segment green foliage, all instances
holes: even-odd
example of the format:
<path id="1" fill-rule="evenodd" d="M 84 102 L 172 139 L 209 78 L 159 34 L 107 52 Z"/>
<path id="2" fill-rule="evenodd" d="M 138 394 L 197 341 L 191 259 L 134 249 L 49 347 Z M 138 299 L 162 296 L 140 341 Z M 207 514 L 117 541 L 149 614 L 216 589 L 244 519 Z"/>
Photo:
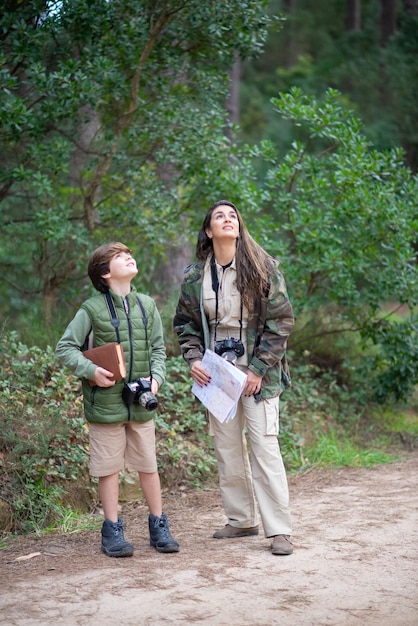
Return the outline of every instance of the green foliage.
<path id="1" fill-rule="evenodd" d="M 374 393 L 377 400 L 383 404 L 391 394 L 396 400 L 400 400 L 407 396 L 412 396 L 418 379 L 418 323 L 415 315 L 409 319 L 396 322 L 386 319 L 381 320 L 372 330 L 370 335 L 374 343 L 380 345 L 380 350 L 361 363 L 361 372 L 364 376 L 371 368 L 375 373 Z"/>
<path id="2" fill-rule="evenodd" d="M 330 85 L 342 92 L 349 107 L 357 110 L 365 125 L 365 134 L 379 150 L 402 146 L 407 163 L 416 172 L 418 160 L 418 144 L 415 120 L 417 116 L 417 102 L 415 86 L 418 80 L 416 58 L 418 47 L 416 9 L 409 3 L 393 3 L 397 15 L 394 35 L 383 45 L 381 34 L 382 25 L 385 21 L 383 3 L 362 1 L 357 28 L 347 28 L 345 17 L 350 3 L 335 0 L 313 3 L 308 0 L 300 0 L 296 3 L 285 3 L 279 0 L 270 0 L 269 9 L 272 14 L 282 13 L 282 29 L 278 32 L 273 23 L 269 28 L 264 55 L 244 62 L 241 92 L 241 123 L 246 141 L 257 142 L 262 138 L 272 140 L 278 152 L 283 153 L 297 137 L 297 132 L 277 120 L 267 103 L 278 92 L 286 92 L 295 86 L 318 98 Z"/>
<path id="3" fill-rule="evenodd" d="M 74 510 L 90 510 L 96 497 L 94 481 L 89 478 L 88 465 L 88 428 L 84 420 L 79 381 L 60 368 L 52 348 L 28 347 L 20 341 L 17 332 L 1 334 L 0 347 L 3 357 L 0 367 L 0 496 L 10 507 L 15 532 L 40 532 L 45 528 L 63 527 L 69 524 L 69 518 Z M 207 431 L 206 416 L 200 405 L 191 393 L 191 380 L 183 360 L 178 357 L 168 360 L 168 379 L 160 394 L 160 407 L 155 416 L 157 432 L 157 452 L 162 485 L 172 488 L 186 484 L 199 485 L 211 480 L 215 467 L 212 443 Z"/>
<path id="4" fill-rule="evenodd" d="M 396 443 L 401 442 L 405 448 L 412 451 L 417 448 L 418 440 L 417 402 L 418 397 L 415 393 L 415 401 L 410 402 L 407 406 L 399 406 L 395 412 L 389 408 L 381 407 L 379 411 L 374 411 L 372 415 L 371 424 L 371 428 L 379 428 L 379 440 L 381 446 L 389 447 L 395 441 Z"/>
<path id="5" fill-rule="evenodd" d="M 393 462 L 399 459 L 394 455 L 386 453 L 379 450 L 361 449 L 357 446 L 347 437 L 342 438 L 331 431 L 329 434 L 321 436 L 314 446 L 306 449 L 306 461 L 320 467 L 369 467 L 376 464 Z"/>
<path id="6" fill-rule="evenodd" d="M 141 289 L 153 294 L 175 283 L 172 269 L 191 247 L 191 239 L 201 221 L 201 207 L 225 195 L 242 208 L 253 235 L 275 256 L 281 257 L 299 325 L 293 337 L 295 353 L 309 349 L 314 363 L 326 356 L 318 337 L 354 334 L 364 350 L 364 359 L 344 357 L 344 369 L 374 373 L 366 378 L 369 391 L 381 400 L 406 397 L 416 385 L 416 324 L 412 315 L 417 295 L 416 233 L 418 229 L 416 213 L 417 179 L 404 165 L 405 154 L 398 148 L 385 153 L 372 149 L 359 119 L 347 106 L 348 97 L 330 88 L 322 98 L 310 97 L 292 85 L 305 85 L 308 94 L 339 76 L 363 74 L 363 81 L 378 85 L 357 62 L 374 58 L 372 73 L 385 55 L 390 80 L 405 86 L 401 67 L 411 80 L 416 70 L 412 62 L 415 43 L 410 15 L 389 45 L 392 55 L 377 48 L 376 30 L 368 6 L 361 35 L 346 34 L 344 52 L 336 50 L 343 24 L 339 3 L 320 3 L 314 12 L 302 2 L 287 24 L 274 18 L 283 4 L 262 2 L 201 3 L 172 0 L 162 3 L 134 0 L 107 3 L 78 0 L 53 6 L 43 3 L 21 3 L 0 16 L 3 48 L 0 57 L 0 139 L 1 151 L 0 198 L 2 205 L 0 245 L 0 312 L 12 329 L 26 326 L 27 340 L 42 345 L 59 336 L 58 320 L 69 319 L 90 291 L 85 265 L 90 251 L 106 239 L 122 239 L 133 249 L 140 268 Z M 236 50 L 243 56 L 258 57 L 270 25 L 290 40 L 298 42 L 295 60 L 277 67 L 278 82 L 265 84 L 264 102 L 276 124 L 269 140 L 249 149 L 235 144 L 238 129 L 229 127 L 224 104 L 229 91 L 229 72 Z M 170 323 L 174 300 L 169 302 L 165 320 L 169 355 L 178 354 Z M 380 312 L 389 300 L 407 309 L 402 322 Z M 269 40 L 265 58 L 275 59 L 275 49 Z M 257 180 L 255 165 L 263 162 L 263 178 Z M 410 99 L 404 102 L 410 118 L 413 105 Z M 356 46 L 351 56 L 350 36 Z"/>
<path id="7" fill-rule="evenodd" d="M 55 531 L 62 533 L 69 534 L 81 532 L 85 530 L 98 530 L 101 528 L 103 521 L 103 517 L 100 515 L 94 516 L 90 513 L 86 513 L 75 510 L 69 506 L 66 510 L 60 511 L 60 515 L 53 522 L 50 526 L 45 529 L 46 532 Z"/>
<path id="8" fill-rule="evenodd" d="M 191 392 L 192 381 L 190 375 L 189 367 L 181 357 L 174 357 L 167 360 L 167 372 L 166 381 L 160 392 L 160 407 L 155 419 L 158 435 L 157 454 L 160 470 L 164 478 L 174 485 L 178 485 L 186 480 L 196 486 L 208 481 L 216 471 L 216 465 L 213 448 L 212 439 L 208 433 L 206 413 L 203 407 Z"/>
<path id="9" fill-rule="evenodd" d="M 79 383 L 56 363 L 51 349 L 30 348 L 20 342 L 16 332 L 1 335 L 0 346 L 4 358 L 0 367 L 1 384 L 0 389 L 0 496 L 10 507 L 13 532 L 42 532 L 55 529 L 65 532 L 72 532 L 81 528 L 97 526 L 97 521 L 88 514 L 97 499 L 95 484 L 88 476 L 88 428 L 83 417 Z M 387 404 L 383 420 L 378 418 L 378 408 L 374 409 L 372 420 L 366 418 L 371 412 L 370 405 L 365 406 L 361 397 L 352 398 L 348 373 L 344 382 L 336 380 L 334 372 L 311 364 L 305 354 L 305 362 L 292 367 L 293 386 L 282 395 L 280 406 L 280 444 L 285 464 L 289 472 L 304 470 L 317 464 L 367 465 L 377 462 L 388 462 L 392 458 L 384 453 L 387 446 L 396 447 L 391 436 L 394 432 L 398 436 L 397 445 L 412 445 L 418 432 L 416 412 L 406 411 L 401 415 Z M 188 367 L 180 356 L 167 359 L 167 380 L 159 395 L 159 409 L 155 412 L 157 456 L 163 487 L 172 490 L 189 486 L 202 487 L 217 480 L 215 456 L 204 409 L 191 392 L 191 379 Z M 126 475 L 121 478 L 129 483 L 131 479 Z"/>
<path id="10" fill-rule="evenodd" d="M 0 55 L 0 170 L 1 233 L 0 240 L 0 292 L 3 297 L 0 313 L 12 317 L 14 325 L 28 319 L 33 309 L 42 310 L 47 326 L 52 323 L 56 302 L 74 300 L 85 283 L 87 257 L 96 246 L 108 240 L 123 239 L 135 252 L 139 265 L 147 269 L 141 275 L 145 290 L 151 290 L 158 278 L 158 264 L 165 259 L 167 248 L 177 243 L 179 214 L 190 198 L 201 200 L 208 187 L 213 194 L 228 187 L 227 181 L 217 183 L 219 174 L 228 171 L 235 146 L 224 136 L 228 122 L 224 104 L 229 91 L 229 70 L 237 51 L 243 58 L 259 54 L 270 18 L 266 14 L 267 0 L 233 0 L 227 3 L 173 0 L 162 2 L 136 0 L 105 2 L 101 0 L 66 0 L 60 3 L 26 2 L 16 4 L 0 16 L 2 51 Z M 236 163 L 227 179 L 245 187 L 245 174 Z M 10 262 L 17 247 L 20 253 L 17 261 Z"/>
<path id="11" fill-rule="evenodd" d="M 265 179 L 269 197 L 269 211 L 256 219 L 258 240 L 274 255 L 282 259 L 291 299 L 298 319 L 302 314 L 312 320 L 311 333 L 306 333 L 303 348 L 311 350 L 311 341 L 321 334 L 358 333 L 369 360 L 371 344 L 378 349 L 372 356 L 378 367 L 369 368 L 367 383 L 383 402 L 390 394 L 399 399 L 410 394 L 418 380 L 416 363 L 417 327 L 413 312 L 417 304 L 418 274 L 416 251 L 418 178 L 403 164 L 402 152 L 398 150 L 383 153 L 373 150 L 362 133 L 360 120 L 342 104 L 341 94 L 329 89 L 321 101 L 306 95 L 296 88 L 272 100 L 275 110 L 298 128 L 299 136 L 283 159 L 278 159 L 270 143 L 264 142 L 253 154 L 263 157 L 270 166 Z M 400 304 L 405 312 L 401 322 L 391 314 Z M 384 305 L 395 302 L 383 318 L 381 313 Z M 326 312 L 321 320 L 317 312 Z"/>
<path id="12" fill-rule="evenodd" d="M 282 398 L 280 442 L 288 468 L 297 471 L 313 462 L 324 463 L 324 449 L 330 448 L 334 463 L 343 458 L 354 463 L 364 430 L 363 417 L 372 402 L 410 399 L 417 384 L 417 179 L 403 163 L 416 161 L 416 101 L 410 86 L 416 83 L 416 19 L 407 14 L 385 49 L 379 46 L 375 4 L 367 3 L 361 33 L 343 33 L 342 2 L 301 3 L 286 23 L 276 18 L 284 3 L 253 0 L 233 0 L 227 3 L 136 0 L 72 0 L 56 3 L 35 0 L 8 4 L 0 17 L 0 205 L 0 314 L 11 333 L 1 335 L 0 434 L 1 497 L 10 503 L 18 531 L 67 524 L 75 484 L 92 497 L 87 469 L 87 431 L 82 415 L 78 382 L 57 366 L 52 349 L 66 322 L 92 290 L 86 276 L 86 261 L 93 248 L 107 240 L 122 239 L 133 249 L 140 268 L 141 290 L 158 294 L 163 262 L 173 275 L 170 255 L 190 250 L 205 208 L 220 197 L 227 197 L 241 207 L 252 235 L 275 256 L 281 259 L 298 322 L 291 339 L 293 386 Z M 162 309 L 169 358 L 167 383 L 161 390 L 157 443 L 161 476 L 165 485 L 200 484 L 214 477 L 215 463 L 204 412 L 191 393 L 191 381 L 171 328 L 176 295 Z M 246 81 L 242 121 L 250 139 L 266 138 L 257 146 L 240 146 L 238 129 L 230 126 L 224 102 L 229 94 L 229 72 L 236 54 L 252 58 L 253 78 Z M 263 60 L 260 56 L 269 25 L 274 26 L 281 49 L 269 39 Z M 352 101 L 365 118 L 366 128 L 350 109 Z M 273 68 L 274 78 L 267 81 L 262 62 Z M 401 142 L 407 150 L 380 151 Z M 25 327 L 24 344 L 13 330 Z M 352 450 L 345 431 L 356 439 Z M 326 87 L 342 86 L 341 92 Z"/>
<path id="13" fill-rule="evenodd" d="M 0 337 L 0 344 L 3 357 L 0 367 L 0 410 L 1 432 L 0 436 L 1 470 L 0 486 L 2 497 L 10 506 L 13 512 L 14 529 L 18 531 L 39 531 L 60 515 L 68 502 L 67 491 L 70 485 L 81 482 L 86 471 L 88 455 L 85 425 L 79 414 L 81 402 L 74 399 L 74 382 L 56 368 L 52 349 L 29 348 L 20 342 L 15 332 Z"/>
<path id="14" fill-rule="evenodd" d="M 418 432 L 417 411 L 406 407 L 402 410 L 399 404 L 387 403 L 384 409 L 369 401 L 365 405 L 365 390 L 360 386 L 352 388 L 353 382 L 347 374 L 345 381 L 337 381 L 334 370 L 311 364 L 307 353 L 304 362 L 292 367 L 293 381 L 292 387 L 282 395 L 280 403 L 280 431 L 279 440 L 284 461 L 289 472 L 304 471 L 315 466 L 327 466 L 368 467 L 373 464 L 391 462 L 402 455 L 402 449 L 414 449 Z"/>

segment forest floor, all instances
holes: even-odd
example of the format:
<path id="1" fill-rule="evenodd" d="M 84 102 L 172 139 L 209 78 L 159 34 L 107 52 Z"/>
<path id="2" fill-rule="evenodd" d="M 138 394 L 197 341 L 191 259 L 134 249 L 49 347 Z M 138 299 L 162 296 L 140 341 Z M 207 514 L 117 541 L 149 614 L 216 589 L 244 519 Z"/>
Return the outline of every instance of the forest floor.
<path id="1" fill-rule="evenodd" d="M 274 557 L 269 550 L 270 542 L 260 530 L 259 536 L 230 540 L 214 540 L 211 533 L 226 522 L 217 489 L 164 494 L 165 509 L 169 517 L 172 532 L 182 546 L 178 554 L 159 554 L 149 546 L 147 531 L 147 509 L 141 501 L 123 506 L 127 539 L 135 545 L 133 558 L 111 559 L 100 553 L 100 531 L 91 531 L 72 534 L 18 537 L 0 553 L 0 623 L 9 626 L 92 626 L 118 623 L 128 626 L 168 625 L 245 626 L 418 626 L 418 451 L 413 451 L 398 462 L 366 469 L 315 470 L 290 478 L 291 505 L 294 522 L 294 555 Z"/>

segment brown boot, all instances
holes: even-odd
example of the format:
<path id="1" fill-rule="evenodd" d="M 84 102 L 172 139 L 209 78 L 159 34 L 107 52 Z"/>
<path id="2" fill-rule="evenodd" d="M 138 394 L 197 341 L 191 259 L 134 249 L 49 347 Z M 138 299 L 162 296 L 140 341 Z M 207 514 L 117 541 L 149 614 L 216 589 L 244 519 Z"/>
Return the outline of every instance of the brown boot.
<path id="1" fill-rule="evenodd" d="M 217 531 L 213 534 L 213 538 L 221 539 L 228 538 L 236 538 L 250 536 L 259 535 L 258 527 L 240 528 L 229 525 L 231 524 L 226 524 L 223 528 Z"/>
<path id="2" fill-rule="evenodd" d="M 273 537 L 273 541 L 271 547 L 272 554 L 279 555 L 289 555 L 293 553 L 293 545 L 290 541 L 289 535 L 280 534 L 282 535 L 277 535 Z"/>

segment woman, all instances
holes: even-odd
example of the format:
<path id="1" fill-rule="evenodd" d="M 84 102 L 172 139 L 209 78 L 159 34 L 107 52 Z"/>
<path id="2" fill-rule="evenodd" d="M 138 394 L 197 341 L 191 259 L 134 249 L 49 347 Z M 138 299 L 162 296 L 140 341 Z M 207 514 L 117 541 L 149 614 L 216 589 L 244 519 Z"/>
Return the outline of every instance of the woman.
<path id="1" fill-rule="evenodd" d="M 247 374 L 247 380 L 234 418 L 223 424 L 209 414 L 209 429 L 213 437 L 218 465 L 221 495 L 228 522 L 225 527 L 215 532 L 213 537 L 218 539 L 244 537 L 258 534 L 258 507 L 266 537 L 273 539 L 271 546 L 272 554 L 285 555 L 293 553 L 287 479 L 278 443 L 279 415 L 279 396 L 284 387 L 282 380 L 282 366 L 288 339 L 294 324 L 293 311 L 286 292 L 285 282 L 276 262 L 250 236 L 236 207 L 229 201 L 219 201 L 210 208 L 199 231 L 196 250 L 197 261 L 186 269 L 174 320 L 174 324 L 183 356 L 190 366 L 192 379 L 202 387 L 210 381 L 210 376 L 201 366 L 204 351 L 208 348 L 230 359 Z M 246 433 L 251 451 L 249 457 Z"/>

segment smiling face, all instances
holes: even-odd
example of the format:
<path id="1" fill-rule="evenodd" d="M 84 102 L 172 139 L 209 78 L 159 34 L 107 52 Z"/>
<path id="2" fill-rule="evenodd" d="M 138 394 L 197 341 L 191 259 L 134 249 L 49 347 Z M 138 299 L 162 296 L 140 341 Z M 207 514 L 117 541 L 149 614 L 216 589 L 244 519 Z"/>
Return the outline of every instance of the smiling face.
<path id="1" fill-rule="evenodd" d="M 240 230 L 239 227 L 239 221 L 237 213 L 235 209 L 228 205 L 218 205 L 213 211 L 210 220 L 210 224 L 206 231 L 207 236 L 215 241 L 219 241 L 231 239 L 235 240 L 238 238 Z"/>
<path id="2" fill-rule="evenodd" d="M 136 262 L 129 250 L 125 251 L 118 251 L 111 259 L 109 263 L 109 272 L 102 277 L 108 280 L 110 279 L 118 281 L 123 281 L 130 280 L 135 277 L 138 272 Z"/>
<path id="3" fill-rule="evenodd" d="M 88 266 L 88 274 L 95 288 L 102 293 L 106 293 L 111 285 L 109 281 L 115 279 L 115 282 L 123 282 L 127 286 L 129 282 L 138 272 L 135 261 L 129 248 L 124 244 L 120 242 L 110 242 L 103 245 L 96 249 L 90 259 Z"/>

